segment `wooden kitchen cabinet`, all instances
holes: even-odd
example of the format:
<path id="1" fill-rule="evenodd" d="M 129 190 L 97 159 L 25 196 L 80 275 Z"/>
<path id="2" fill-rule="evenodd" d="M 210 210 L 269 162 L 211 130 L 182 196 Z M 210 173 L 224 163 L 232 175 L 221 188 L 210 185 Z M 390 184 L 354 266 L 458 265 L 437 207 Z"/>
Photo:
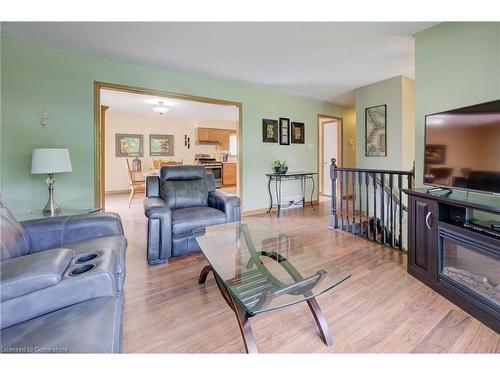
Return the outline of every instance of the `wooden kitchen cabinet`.
<path id="1" fill-rule="evenodd" d="M 211 128 L 206 128 L 198 127 L 197 130 L 197 142 L 208 143 L 219 143 L 219 129 Z"/>
<path id="2" fill-rule="evenodd" d="M 233 162 L 224 162 L 222 168 L 222 183 L 224 187 L 230 186 L 234 186 L 236 185 L 237 177 L 237 163 Z"/>
<path id="3" fill-rule="evenodd" d="M 218 143 L 220 142 L 219 129 L 208 129 L 208 141 L 212 143 Z"/>
<path id="4" fill-rule="evenodd" d="M 197 142 L 208 142 L 209 140 L 209 130 L 211 129 L 198 127 L 196 130 L 197 130 L 197 139 L 196 137 Z"/>
<path id="5" fill-rule="evenodd" d="M 209 128 L 205 128 L 199 127 L 196 130 L 197 138 L 197 142 L 204 143 L 217 144 L 221 150 L 229 150 L 230 142 L 230 138 L 231 134 L 235 134 L 236 132 L 235 130 L 227 129 Z"/>
<path id="6" fill-rule="evenodd" d="M 220 128 L 218 136 L 220 149 L 223 150 L 229 150 L 230 138 L 231 130 L 221 129 Z"/>

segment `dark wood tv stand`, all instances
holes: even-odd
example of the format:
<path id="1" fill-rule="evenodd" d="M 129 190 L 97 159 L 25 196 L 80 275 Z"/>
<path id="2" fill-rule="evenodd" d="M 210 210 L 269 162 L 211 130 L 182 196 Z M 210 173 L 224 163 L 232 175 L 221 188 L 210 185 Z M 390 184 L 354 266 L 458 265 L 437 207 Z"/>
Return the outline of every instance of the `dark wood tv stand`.
<path id="1" fill-rule="evenodd" d="M 461 191 L 454 191 L 450 193 L 426 193 L 427 189 L 404 190 L 408 195 L 408 272 L 415 277 L 496 331 L 500 334 L 500 231 L 492 225 L 470 221 L 471 211 L 476 216 L 489 215 L 500 222 L 500 197 L 468 193 Z"/>

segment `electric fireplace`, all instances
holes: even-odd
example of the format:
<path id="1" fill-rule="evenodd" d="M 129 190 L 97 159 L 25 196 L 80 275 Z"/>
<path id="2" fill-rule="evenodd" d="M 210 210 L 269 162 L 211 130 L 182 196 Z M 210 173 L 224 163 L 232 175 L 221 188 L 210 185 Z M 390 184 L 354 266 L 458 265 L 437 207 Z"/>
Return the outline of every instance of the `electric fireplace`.
<path id="1" fill-rule="evenodd" d="M 440 281 L 449 283 L 466 293 L 495 309 L 500 311 L 500 255 L 496 249 L 474 240 L 470 238 L 463 238 L 455 234 L 444 231 L 440 231 Z"/>

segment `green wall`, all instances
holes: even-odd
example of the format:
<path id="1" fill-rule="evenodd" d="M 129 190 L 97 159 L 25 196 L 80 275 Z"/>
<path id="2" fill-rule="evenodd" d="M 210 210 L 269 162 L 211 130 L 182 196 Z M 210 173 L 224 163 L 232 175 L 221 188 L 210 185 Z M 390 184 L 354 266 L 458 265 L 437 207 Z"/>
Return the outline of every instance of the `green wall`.
<path id="1" fill-rule="evenodd" d="M 414 113 L 414 81 L 403 76 L 398 76 L 356 89 L 356 167 L 361 168 L 403 170 L 409 170 L 413 167 L 414 153 L 413 147 L 414 141 L 413 121 Z M 365 109 L 370 107 L 387 104 L 386 122 L 387 126 L 387 157 L 365 157 Z M 410 120 L 409 115 L 413 116 Z"/>
<path id="2" fill-rule="evenodd" d="M 418 186 L 423 186 L 424 121 L 427 114 L 475 104 L 500 99 L 500 23 L 462 23 L 443 23 L 417 34 L 415 43 L 416 51 L 415 69 L 416 77 L 416 104 L 415 127 L 416 172 L 416 182 Z"/>
<path id="3" fill-rule="evenodd" d="M 234 101 L 243 102 L 243 143 L 242 147 L 243 169 L 243 197 L 244 211 L 268 206 L 265 173 L 270 171 L 272 160 L 285 159 L 293 170 L 317 170 L 317 113 L 343 117 L 346 109 L 337 105 L 286 95 L 263 89 L 253 85 L 237 84 L 219 80 L 208 79 L 201 76 L 173 73 L 165 70 L 133 65 L 4 38 L 1 46 L 2 108 L 1 179 L 2 200 L 17 213 L 29 208 L 43 207 L 47 198 L 45 176 L 30 175 L 31 151 L 37 147 L 66 147 L 70 149 L 74 172 L 57 175 L 56 195 L 58 202 L 68 205 L 92 205 L 94 184 L 93 81 L 101 81 Z M 286 146 L 262 143 L 261 124 L 263 118 L 279 118 L 279 116 L 306 123 L 306 144 Z M 44 130 L 39 124 L 38 113 L 42 107 L 47 107 L 54 116 Z"/>

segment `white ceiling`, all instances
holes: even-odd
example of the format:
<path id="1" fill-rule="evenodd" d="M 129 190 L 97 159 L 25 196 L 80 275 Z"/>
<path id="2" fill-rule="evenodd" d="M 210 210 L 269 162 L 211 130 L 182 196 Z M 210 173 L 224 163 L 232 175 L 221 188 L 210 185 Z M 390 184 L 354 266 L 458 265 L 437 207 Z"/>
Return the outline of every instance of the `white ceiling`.
<path id="1" fill-rule="evenodd" d="M 100 99 L 101 104 L 110 107 L 109 111 L 130 113 L 150 116 L 161 117 L 191 118 L 202 119 L 213 119 L 235 121 L 239 120 L 239 111 L 237 107 L 232 105 L 222 105 L 168 98 L 110 90 L 102 89 Z M 166 115 L 161 115 L 153 111 L 152 106 L 161 102 L 171 109 Z"/>
<path id="2" fill-rule="evenodd" d="M 399 75 L 414 78 L 414 34 L 436 24 L 431 22 L 269 22 L 233 23 L 195 22 L 191 23 L 175 22 L 22 22 L 2 23 L 2 31 L 7 37 L 42 43 L 47 45 L 136 64 L 165 68 L 174 71 L 190 73 L 199 73 L 216 78 L 259 85 L 285 93 L 348 105 L 354 104 L 353 89 Z"/>

